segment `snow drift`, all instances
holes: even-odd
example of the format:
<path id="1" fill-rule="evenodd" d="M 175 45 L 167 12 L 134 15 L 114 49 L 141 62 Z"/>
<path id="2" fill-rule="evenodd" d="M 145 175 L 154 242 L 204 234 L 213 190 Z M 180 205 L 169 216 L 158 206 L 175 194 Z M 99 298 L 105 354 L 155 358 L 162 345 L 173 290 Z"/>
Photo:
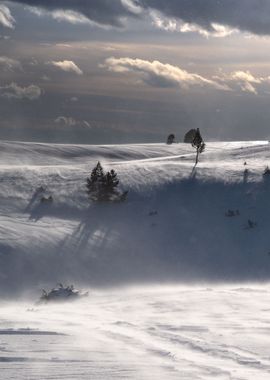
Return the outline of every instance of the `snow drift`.
<path id="1" fill-rule="evenodd" d="M 262 175 L 266 165 L 270 164 L 270 151 L 268 141 L 249 142 L 207 143 L 206 150 L 200 157 L 200 162 L 194 170 L 195 150 L 188 144 L 148 144 L 101 146 L 41 144 L 14 142 L 0 142 L 0 167 L 1 175 L 0 198 L 0 293 L 4 295 L 53 285 L 58 282 L 100 286 L 144 282 L 267 281 L 270 273 L 269 208 L 270 181 Z M 119 176 L 122 188 L 129 190 L 128 200 L 122 203 L 92 203 L 87 199 L 85 181 L 98 160 L 106 170 L 115 169 Z M 40 202 L 41 196 L 53 198 L 53 202 Z"/>

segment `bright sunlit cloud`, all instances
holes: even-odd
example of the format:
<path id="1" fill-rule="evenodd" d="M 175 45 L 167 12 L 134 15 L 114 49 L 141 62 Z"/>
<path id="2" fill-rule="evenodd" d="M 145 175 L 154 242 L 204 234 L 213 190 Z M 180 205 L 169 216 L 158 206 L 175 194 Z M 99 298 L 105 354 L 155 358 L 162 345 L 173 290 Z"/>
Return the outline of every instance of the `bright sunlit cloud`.
<path id="1" fill-rule="evenodd" d="M 170 18 L 165 16 L 159 12 L 155 11 L 150 11 L 150 16 L 152 19 L 152 24 L 157 28 L 166 31 L 170 32 L 193 33 L 197 33 L 205 37 L 212 37 L 221 38 L 231 36 L 232 34 L 239 33 L 238 29 L 217 23 L 211 23 L 210 28 L 207 29 L 197 24 L 183 21 L 179 19 L 174 18 Z"/>
<path id="2" fill-rule="evenodd" d="M 78 75 L 82 75 L 83 73 L 83 72 L 73 61 L 66 60 L 62 61 L 52 61 L 47 63 L 66 72 L 74 73 Z"/>
<path id="3" fill-rule="evenodd" d="M 121 58 L 109 57 L 101 67 L 105 68 L 109 71 L 121 74 L 132 73 L 140 79 L 144 83 L 154 87 L 168 87 L 166 88 L 177 87 L 185 89 L 189 89 L 198 87 L 202 87 L 224 91 L 238 91 L 256 95 L 260 92 L 262 93 L 266 93 L 265 88 L 270 87 L 269 76 L 265 77 L 257 77 L 251 74 L 250 71 L 239 70 L 228 73 L 221 72 L 217 75 L 206 77 L 196 73 L 192 73 L 173 65 L 166 63 L 162 63 L 158 61 L 149 61 L 141 59 Z"/>
<path id="4" fill-rule="evenodd" d="M 111 57 L 106 59 L 104 67 L 105 67 L 110 71 L 118 72 L 119 73 L 132 72 L 139 76 L 142 81 L 156 87 L 175 87 L 177 86 L 188 89 L 192 86 L 208 87 L 228 91 L 229 89 L 226 84 L 222 84 L 194 73 L 190 73 L 178 67 L 166 63 L 166 64 L 156 61 L 151 62 L 146 60 L 127 58 L 117 58 Z"/>
<path id="5" fill-rule="evenodd" d="M 6 6 L 2 4 L 0 4 L 0 25 L 1 25 L 8 28 L 14 28 L 15 22 L 15 20 L 11 13 L 9 8 Z"/>

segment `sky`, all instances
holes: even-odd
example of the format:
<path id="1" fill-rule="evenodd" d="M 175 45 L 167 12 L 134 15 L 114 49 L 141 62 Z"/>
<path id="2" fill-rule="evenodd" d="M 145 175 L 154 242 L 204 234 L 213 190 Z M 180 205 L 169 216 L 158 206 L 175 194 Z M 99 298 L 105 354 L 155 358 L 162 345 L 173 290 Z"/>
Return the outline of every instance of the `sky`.
<path id="1" fill-rule="evenodd" d="M 0 2 L 0 139 L 93 144 L 166 142 L 167 135 L 174 132 L 177 141 L 183 141 L 184 135 L 190 128 L 200 128 L 205 140 L 257 140 L 270 139 L 270 0 L 17 0 Z"/>

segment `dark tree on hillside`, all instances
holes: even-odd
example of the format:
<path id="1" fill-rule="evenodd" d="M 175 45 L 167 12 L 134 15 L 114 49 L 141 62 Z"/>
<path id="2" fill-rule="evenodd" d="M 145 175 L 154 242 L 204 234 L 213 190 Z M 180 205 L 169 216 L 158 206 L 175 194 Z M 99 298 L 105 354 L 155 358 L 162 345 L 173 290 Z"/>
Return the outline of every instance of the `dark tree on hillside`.
<path id="1" fill-rule="evenodd" d="M 202 138 L 199 128 L 197 128 L 197 129 L 191 144 L 196 149 L 196 153 L 195 166 L 197 165 L 199 157 L 199 154 L 203 152 L 205 150 L 205 146 L 206 146 Z"/>
<path id="2" fill-rule="evenodd" d="M 104 172 L 100 162 L 98 162 L 95 168 L 92 170 L 90 178 L 87 178 L 87 192 L 89 196 L 95 192 L 97 192 L 102 183 L 104 179 Z"/>
<path id="3" fill-rule="evenodd" d="M 118 190 L 117 188 L 119 184 L 119 180 L 116 173 L 113 169 L 105 174 L 100 162 L 98 162 L 95 168 L 92 170 L 91 175 L 86 181 L 87 193 L 89 197 L 92 201 L 121 201 L 125 200 L 127 195 L 127 190 L 123 193 Z"/>
<path id="4" fill-rule="evenodd" d="M 185 134 L 184 139 L 184 143 L 192 143 L 193 140 L 196 134 L 196 129 L 191 129 Z"/>
<path id="5" fill-rule="evenodd" d="M 106 173 L 106 174 L 103 178 L 103 187 L 105 192 L 113 192 L 119 184 L 119 181 L 116 173 L 114 170 L 110 170 L 112 171 Z"/>
<path id="6" fill-rule="evenodd" d="M 269 177 L 270 173 L 270 171 L 269 166 L 266 166 L 265 171 L 264 169 L 263 176 L 264 178 Z"/>
<path id="7" fill-rule="evenodd" d="M 167 141 L 168 146 L 169 145 L 173 143 L 175 143 L 175 135 L 174 134 L 170 134 L 169 136 L 168 134 Z"/>

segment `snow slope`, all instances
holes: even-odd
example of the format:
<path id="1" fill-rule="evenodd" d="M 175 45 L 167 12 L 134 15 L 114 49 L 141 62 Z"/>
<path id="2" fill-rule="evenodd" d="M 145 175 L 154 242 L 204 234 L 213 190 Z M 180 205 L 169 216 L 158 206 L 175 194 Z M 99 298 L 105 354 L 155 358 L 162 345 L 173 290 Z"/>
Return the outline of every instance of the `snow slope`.
<path id="1" fill-rule="evenodd" d="M 195 153 L 190 144 L 177 144 L 169 146 L 164 144 L 97 146 L 59 145 L 13 142 L 0 142 L 0 169 L 1 173 L 0 204 L 0 292 L 4 295 L 52 285 L 59 281 L 81 283 L 85 285 L 109 285 L 122 283 L 188 281 L 235 281 L 268 280 L 270 267 L 269 214 L 269 184 L 262 177 L 263 170 L 270 161 L 270 151 L 268 141 L 248 142 L 208 143 L 195 172 L 193 168 Z M 85 193 L 85 180 L 99 159 L 106 170 L 114 168 L 120 177 L 122 189 L 129 189 L 128 201 L 120 204 L 90 204 Z M 40 204 L 40 197 L 52 195 L 55 201 L 51 204 Z M 229 217 L 224 216 L 229 209 L 239 210 L 240 215 Z M 255 228 L 248 229 L 248 219 L 257 223 Z M 243 172 L 246 167 L 249 171 L 248 178 L 244 179 Z M 41 186 L 47 190 L 41 194 L 36 190 Z"/>
<path id="2" fill-rule="evenodd" d="M 268 141 L 252 142 L 208 143 L 196 169 L 193 168 L 195 156 L 194 149 L 185 143 L 168 146 L 164 144 L 100 146 L 57 145 L 10 142 L 0 142 L 0 298 L 0 380 L 8 380 L 18 377 L 22 380 L 144 379 L 223 380 L 268 380 L 270 375 L 269 325 L 270 317 L 270 291 L 268 283 L 270 270 L 269 207 L 270 182 L 262 176 L 265 166 L 270 163 L 270 151 Z M 129 189 L 127 202 L 114 204 L 91 204 L 85 194 L 85 179 L 99 159 L 107 170 L 114 168 L 120 177 L 122 189 Z M 60 281 L 90 290 L 90 296 L 73 303 L 63 303 L 55 305 L 35 305 L 42 288 L 50 288 Z M 53 203 L 40 204 L 40 197 L 53 195 Z M 234 211 L 235 216 L 226 216 L 229 209 Z M 256 224 L 249 229 L 248 220 Z M 249 175 L 243 175 L 247 167 Z M 46 191 L 38 191 L 41 185 Z"/>

